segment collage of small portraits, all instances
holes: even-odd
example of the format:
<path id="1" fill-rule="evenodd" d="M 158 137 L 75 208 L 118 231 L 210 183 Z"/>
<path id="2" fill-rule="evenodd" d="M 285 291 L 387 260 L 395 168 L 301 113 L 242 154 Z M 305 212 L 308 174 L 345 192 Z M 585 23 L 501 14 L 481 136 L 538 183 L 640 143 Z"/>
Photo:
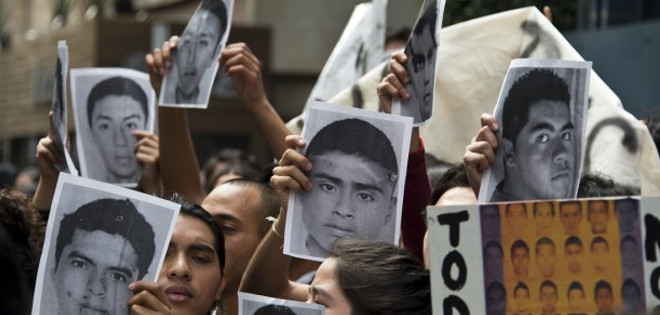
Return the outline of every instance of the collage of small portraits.
<path id="1" fill-rule="evenodd" d="M 644 310 L 643 264 L 640 221 L 639 199 L 594 199 L 589 200 L 543 201 L 484 205 L 480 207 L 486 307 L 489 314 L 565 313 L 570 314 L 628 312 Z"/>

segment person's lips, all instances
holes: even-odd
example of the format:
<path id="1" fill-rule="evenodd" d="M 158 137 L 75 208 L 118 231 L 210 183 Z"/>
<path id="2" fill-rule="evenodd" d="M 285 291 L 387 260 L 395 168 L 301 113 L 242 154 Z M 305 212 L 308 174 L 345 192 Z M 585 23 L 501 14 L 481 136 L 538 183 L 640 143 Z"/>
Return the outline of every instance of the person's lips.
<path id="1" fill-rule="evenodd" d="M 184 302 L 190 300 L 193 296 L 191 292 L 186 288 L 182 286 L 173 286 L 169 287 L 164 291 L 167 296 L 169 301 L 174 302 Z"/>
<path id="2" fill-rule="evenodd" d="M 569 169 L 564 169 L 555 173 L 551 178 L 553 180 L 568 178 L 569 174 L 570 174 Z"/>
<path id="3" fill-rule="evenodd" d="M 99 307 L 95 307 L 87 304 L 82 304 L 80 305 L 79 306 L 79 310 L 78 314 L 81 315 L 107 315 L 110 313 L 109 312 Z"/>
<path id="4" fill-rule="evenodd" d="M 132 157 L 130 156 L 115 156 L 115 159 L 118 164 L 122 165 L 129 164 L 131 161 Z"/>
<path id="5" fill-rule="evenodd" d="M 333 224 L 327 224 L 326 227 L 330 229 L 333 236 L 340 237 L 349 234 L 354 234 L 354 230 L 346 227 L 340 226 Z"/>

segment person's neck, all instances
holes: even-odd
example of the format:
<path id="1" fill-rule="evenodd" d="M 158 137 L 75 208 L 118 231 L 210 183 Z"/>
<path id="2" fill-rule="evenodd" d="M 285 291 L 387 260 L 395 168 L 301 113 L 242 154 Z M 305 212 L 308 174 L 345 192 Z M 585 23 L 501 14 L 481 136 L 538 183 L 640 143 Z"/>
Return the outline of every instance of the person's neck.
<path id="1" fill-rule="evenodd" d="M 500 192 L 513 198 L 512 200 L 528 200 L 525 196 L 525 190 L 519 182 L 511 180 L 504 180 L 498 188 Z"/>
<path id="2" fill-rule="evenodd" d="M 186 93 L 179 88 L 177 86 L 176 91 L 176 99 L 177 103 L 182 104 L 194 104 L 198 101 L 197 100 L 199 93 L 199 88 L 195 88 L 191 93 Z"/>
<path id="3" fill-rule="evenodd" d="M 238 292 L 233 290 L 230 292 L 223 292 L 221 300 L 222 308 L 219 314 L 226 315 L 238 315 Z"/>

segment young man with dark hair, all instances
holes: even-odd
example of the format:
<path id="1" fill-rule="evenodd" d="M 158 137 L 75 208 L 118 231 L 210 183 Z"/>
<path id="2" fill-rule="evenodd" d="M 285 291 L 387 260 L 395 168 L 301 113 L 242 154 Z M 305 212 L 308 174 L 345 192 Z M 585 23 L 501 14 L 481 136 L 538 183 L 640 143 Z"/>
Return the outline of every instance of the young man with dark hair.
<path id="1" fill-rule="evenodd" d="M 486 306 L 488 314 L 504 314 L 506 310 L 506 289 L 502 283 L 495 281 L 488 285 L 486 292 Z"/>
<path id="2" fill-rule="evenodd" d="M 528 286 L 523 282 L 518 282 L 515 287 L 513 294 L 514 300 L 516 307 L 515 314 L 522 315 L 529 314 L 528 308 L 529 306 L 529 301 L 530 295 Z"/>
<path id="3" fill-rule="evenodd" d="M 533 204 L 533 212 L 534 218 L 536 225 L 536 231 L 538 236 L 550 236 L 555 215 L 555 212 L 552 201 L 540 201 Z"/>
<path id="4" fill-rule="evenodd" d="M 228 12 L 223 0 L 204 0 L 200 8 L 193 16 L 181 36 L 174 62 L 176 69 L 177 79 L 169 82 L 165 91 L 165 103 L 188 104 L 199 104 L 203 102 L 204 95 L 200 95 L 200 83 L 207 70 L 211 69 L 220 51 L 222 38 L 228 27 Z"/>
<path id="5" fill-rule="evenodd" d="M 510 255 L 511 253 L 511 261 L 513 269 L 513 273 L 516 279 L 520 281 L 526 280 L 528 276 L 529 270 L 529 249 L 527 245 L 524 241 L 519 239 L 515 241 L 512 245 Z"/>
<path id="6" fill-rule="evenodd" d="M 552 314 L 552 315 L 556 314 L 556 306 L 558 299 L 558 292 L 556 284 L 550 280 L 546 280 L 541 283 L 539 294 L 542 310 L 542 314 Z"/>
<path id="7" fill-rule="evenodd" d="M 603 280 L 599 280 L 595 285 L 594 290 L 594 298 L 597 308 L 597 314 L 603 315 L 607 315 L 614 314 L 614 303 L 613 290 L 611 285 L 607 281 Z"/>
<path id="8" fill-rule="evenodd" d="M 410 76 L 411 93 L 412 97 L 408 101 L 412 104 L 416 104 L 420 111 L 416 113 L 412 113 L 415 123 L 426 121 L 431 115 L 433 99 L 436 51 L 437 44 L 435 34 L 437 15 L 437 5 L 436 0 L 427 0 L 420 17 L 418 21 L 414 27 L 412 35 L 406 47 L 405 52 L 412 61 L 406 63 L 406 68 Z"/>
<path id="9" fill-rule="evenodd" d="M 302 220 L 309 234 L 305 242 L 305 247 L 310 255 L 324 257 L 335 239 L 345 236 L 358 236 L 373 239 L 377 238 L 382 239 L 384 228 L 393 226 L 397 201 L 396 190 L 398 179 L 398 162 L 393 146 L 385 133 L 371 124 L 361 119 L 353 118 L 335 121 L 322 128 L 310 141 L 305 154 L 314 167 L 309 174 L 312 189 L 301 194 L 300 199 L 302 207 Z"/>
<path id="10" fill-rule="evenodd" d="M 590 249 L 595 269 L 599 274 L 604 274 L 607 269 L 610 260 L 609 253 L 609 245 L 606 239 L 600 236 L 596 236 L 592 241 L 590 245 Z"/>
<path id="11" fill-rule="evenodd" d="M 554 275 L 556 260 L 556 251 L 554 242 L 550 239 L 546 237 L 541 237 L 537 242 L 535 247 L 536 261 L 539 271 L 539 272 L 543 278 L 550 278 Z"/>
<path id="12" fill-rule="evenodd" d="M 564 235 L 580 235 L 580 226 L 582 219 L 582 206 L 580 202 L 575 200 L 571 201 L 564 201 L 560 203 L 560 217 L 562 224 L 564 227 Z"/>
<path id="13" fill-rule="evenodd" d="M 133 131 L 146 130 L 149 112 L 148 105 L 148 96 L 139 84 L 132 79 L 115 75 L 96 84 L 91 90 L 87 100 L 87 120 L 93 137 L 107 171 L 104 181 L 112 183 L 137 183 L 140 175 L 137 161 L 134 152 L 136 141 Z"/>
<path id="14" fill-rule="evenodd" d="M 132 295 L 128 288 L 129 284 L 145 276 L 153 259 L 155 250 L 153 228 L 129 199 L 99 199 L 83 205 L 74 212 L 68 214 L 61 220 L 56 242 L 54 271 L 52 275 L 59 308 L 58 314 L 127 314 L 127 302 Z"/>
<path id="15" fill-rule="evenodd" d="M 623 302 L 623 313 L 628 314 L 635 314 L 644 311 L 644 306 L 642 302 L 642 292 L 639 286 L 633 279 L 629 278 L 624 281 L 622 285 L 621 294 Z"/>
<path id="16" fill-rule="evenodd" d="M 588 220 L 591 225 L 591 229 L 594 234 L 603 234 L 607 233 L 607 222 L 608 224 L 610 213 L 609 215 L 608 202 L 605 200 L 590 200 L 588 203 Z"/>
<path id="17" fill-rule="evenodd" d="M 505 216 L 506 220 L 509 230 L 510 234 L 515 238 L 521 238 L 524 233 L 526 229 L 527 213 L 527 205 L 524 203 L 510 203 L 505 206 Z"/>
<path id="18" fill-rule="evenodd" d="M 574 281 L 569 285 L 567 297 L 570 311 L 574 314 L 582 313 L 584 310 L 585 294 L 584 289 L 581 283 L 576 281 Z"/>
<path id="19" fill-rule="evenodd" d="M 577 164 L 575 156 L 574 125 L 571 119 L 570 95 L 567 83 L 550 69 L 534 69 L 524 74 L 513 83 L 503 104 L 502 115 L 503 132 L 501 145 L 504 152 L 504 167 L 505 177 L 499 184 L 491 197 L 490 201 L 503 201 L 570 198 L 575 189 L 575 168 Z"/>
<path id="20" fill-rule="evenodd" d="M 565 242 L 564 253 L 567 264 L 567 268 L 571 276 L 575 276 L 580 275 L 581 271 L 583 256 L 583 243 L 578 237 L 574 236 L 570 236 Z"/>

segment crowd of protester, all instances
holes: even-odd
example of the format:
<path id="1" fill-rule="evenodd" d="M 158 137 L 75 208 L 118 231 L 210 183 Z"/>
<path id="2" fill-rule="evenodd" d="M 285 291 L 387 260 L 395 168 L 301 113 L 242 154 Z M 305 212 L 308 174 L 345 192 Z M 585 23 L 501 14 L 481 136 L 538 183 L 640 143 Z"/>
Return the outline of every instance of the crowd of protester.
<path id="1" fill-rule="evenodd" d="M 342 239 L 335 243 L 327 259 L 321 264 L 284 255 L 282 250 L 289 192 L 302 190 L 310 183 L 306 173 L 312 165 L 298 150 L 306 145 L 305 139 L 290 133 L 268 99 L 263 86 L 260 62 L 245 43 L 232 43 L 224 49 L 218 61 L 223 72 L 230 77 L 243 104 L 255 115 L 278 162 L 270 165 L 259 165 L 250 153 L 230 148 L 222 148 L 199 168 L 184 109 L 158 107 L 158 117 L 161 128 L 159 135 L 135 134 L 149 140 L 136 142 L 135 152 L 148 154 L 141 165 L 158 171 L 143 173 L 139 188 L 149 194 L 157 194 L 182 205 L 169 248 L 157 282 L 141 280 L 131 284 L 129 289 L 135 293 L 128 303 L 130 314 L 238 314 L 238 291 L 325 305 L 327 314 L 431 314 L 431 294 L 429 273 L 428 240 L 423 212 L 427 205 L 476 204 L 482 173 L 492 165 L 498 128 L 490 114 L 481 115 L 482 126 L 466 149 L 464 163 L 456 165 L 441 161 L 426 153 L 417 127 L 412 134 L 404 198 L 400 248 L 383 243 Z M 36 166 L 20 170 L 9 164 L 0 165 L 0 216 L 0 245 L 2 274 L 0 314 L 25 314 L 29 312 L 47 220 L 58 176 L 57 165 L 63 159 L 52 146 L 52 138 L 45 136 L 36 148 Z M 405 98 L 408 94 L 403 84 L 407 77 L 404 64 L 409 62 L 403 53 L 395 53 L 390 62 L 390 72 L 377 88 L 384 112 L 389 112 L 392 99 Z M 617 184 L 615 180 L 598 174 L 583 174 L 579 189 L 578 197 L 597 197 L 635 195 L 640 192 Z M 175 36 L 145 57 L 154 91 L 159 91 L 163 76 L 170 68 L 172 51 L 178 46 L 179 38 Z M 214 250 L 202 263 L 189 251 L 200 241 Z M 170 296 L 176 285 L 188 287 L 191 298 L 182 302 Z M 657 146 L 660 140 L 660 119 L 646 122 Z M 141 151 L 142 146 L 154 147 L 158 149 Z"/>

